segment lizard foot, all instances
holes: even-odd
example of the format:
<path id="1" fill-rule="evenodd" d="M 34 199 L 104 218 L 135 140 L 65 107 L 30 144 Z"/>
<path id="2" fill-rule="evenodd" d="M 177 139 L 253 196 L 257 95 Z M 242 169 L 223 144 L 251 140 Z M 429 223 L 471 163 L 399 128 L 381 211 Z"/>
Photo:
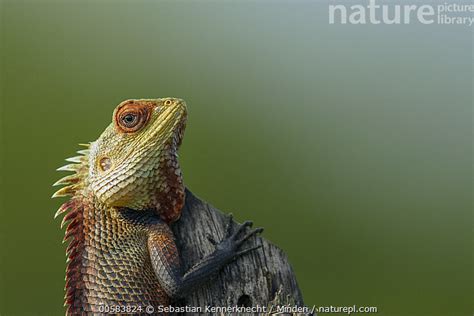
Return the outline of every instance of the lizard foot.
<path id="1" fill-rule="evenodd" d="M 226 234 L 224 238 L 221 242 L 217 242 L 212 236 L 208 235 L 207 234 L 207 238 L 212 244 L 216 246 L 216 251 L 229 258 L 229 260 L 233 260 L 244 254 L 248 253 L 261 247 L 263 245 L 259 245 L 252 247 L 240 250 L 240 248 L 246 240 L 247 240 L 251 237 L 260 233 L 263 232 L 264 229 L 260 227 L 255 229 L 246 229 L 252 227 L 253 223 L 250 221 L 246 221 L 241 225 L 239 226 L 237 230 L 233 231 L 233 217 L 230 213 L 228 217 L 228 222 L 226 228 Z"/>

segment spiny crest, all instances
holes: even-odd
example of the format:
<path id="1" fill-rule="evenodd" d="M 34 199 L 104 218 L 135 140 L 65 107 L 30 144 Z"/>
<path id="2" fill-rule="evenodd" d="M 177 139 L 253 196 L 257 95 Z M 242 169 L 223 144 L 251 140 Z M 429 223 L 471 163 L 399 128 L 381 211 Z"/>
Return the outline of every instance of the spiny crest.
<path id="1" fill-rule="evenodd" d="M 73 157 L 65 160 L 73 163 L 64 166 L 57 169 L 59 171 L 72 171 L 75 173 L 64 177 L 57 181 L 53 186 L 63 185 L 64 187 L 55 192 L 52 197 L 61 197 L 71 195 L 72 199 L 62 204 L 55 214 L 55 218 L 64 213 L 66 213 L 61 223 L 61 229 L 67 224 L 63 243 L 69 241 L 66 251 L 67 261 L 66 280 L 65 291 L 66 289 L 65 299 L 65 303 L 68 307 L 68 314 L 74 306 L 75 298 L 80 297 L 82 288 L 80 276 L 80 269 L 82 245 L 84 240 L 83 223 L 83 216 L 84 206 L 80 197 L 75 195 L 83 186 L 84 179 L 88 172 L 89 148 L 90 144 L 79 144 L 88 148 L 77 152 L 81 155 Z"/>
<path id="2" fill-rule="evenodd" d="M 84 248 L 83 213 L 84 211 L 82 203 L 73 198 L 71 200 L 63 204 L 63 207 L 70 210 L 63 219 L 61 226 L 68 222 L 63 242 L 69 241 L 69 243 L 66 250 L 67 262 L 64 305 L 68 307 L 68 314 L 70 314 L 74 306 L 74 304 L 82 295 L 81 291 L 83 291 L 83 281 L 80 277 L 81 262 L 82 252 Z"/>
<path id="3" fill-rule="evenodd" d="M 66 161 L 73 163 L 68 164 L 57 169 L 57 171 L 70 171 L 75 173 L 70 175 L 69 175 L 62 178 L 53 184 L 53 186 L 65 185 L 64 187 L 55 192 L 52 197 L 53 198 L 57 197 L 72 196 L 83 186 L 83 180 L 88 171 L 89 150 L 90 144 L 79 144 L 86 147 L 88 149 L 76 151 L 81 155 L 76 157 L 67 158 Z M 61 211 L 61 207 L 55 215 L 55 218 L 66 210 Z"/>

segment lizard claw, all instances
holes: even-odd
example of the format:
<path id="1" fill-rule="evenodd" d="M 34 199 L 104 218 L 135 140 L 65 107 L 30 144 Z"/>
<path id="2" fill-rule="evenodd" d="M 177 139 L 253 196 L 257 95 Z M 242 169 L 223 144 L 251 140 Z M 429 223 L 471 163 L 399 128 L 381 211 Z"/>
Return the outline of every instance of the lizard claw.
<path id="1" fill-rule="evenodd" d="M 232 239 L 236 240 L 239 235 L 247 228 L 245 227 L 252 227 L 253 223 L 254 222 L 249 221 L 245 221 L 238 229 L 238 230 L 231 235 Z"/>
<path id="2" fill-rule="evenodd" d="M 255 229 L 254 229 L 250 231 L 246 234 L 240 239 L 236 242 L 238 245 L 242 245 L 241 244 L 252 236 L 260 233 L 263 232 L 264 228 L 260 227 Z"/>

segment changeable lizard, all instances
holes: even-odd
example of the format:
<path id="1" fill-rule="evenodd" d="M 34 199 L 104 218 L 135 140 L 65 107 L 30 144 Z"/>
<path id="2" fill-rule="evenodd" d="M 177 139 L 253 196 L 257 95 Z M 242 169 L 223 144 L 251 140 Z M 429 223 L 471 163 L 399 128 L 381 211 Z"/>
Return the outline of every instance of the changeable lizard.
<path id="1" fill-rule="evenodd" d="M 209 238 L 216 246 L 215 251 L 196 264 L 187 272 L 182 271 L 179 256 L 173 236 L 168 224 L 179 219 L 185 193 L 177 152 L 182 140 L 187 116 L 186 104 L 183 100 L 174 98 L 128 100 L 119 104 L 113 114 L 113 121 L 96 141 L 86 145 L 87 149 L 79 151 L 81 155 L 66 160 L 72 163 L 58 169 L 75 173 L 59 180 L 55 185 L 65 185 L 52 197 L 73 196 L 60 207 L 55 216 L 65 213 L 61 226 L 67 224 L 64 241 L 68 241 L 65 298 L 68 315 L 99 313 L 105 311 L 104 306 L 124 307 L 124 311 L 115 308 L 115 312 L 142 313 L 145 306 L 168 305 L 171 299 L 185 294 L 217 272 L 224 266 L 241 255 L 258 248 L 240 249 L 241 245 L 250 237 L 261 232 L 262 228 L 250 230 L 251 222 L 246 222 L 234 232 L 229 228 L 226 237 L 219 243 Z"/>

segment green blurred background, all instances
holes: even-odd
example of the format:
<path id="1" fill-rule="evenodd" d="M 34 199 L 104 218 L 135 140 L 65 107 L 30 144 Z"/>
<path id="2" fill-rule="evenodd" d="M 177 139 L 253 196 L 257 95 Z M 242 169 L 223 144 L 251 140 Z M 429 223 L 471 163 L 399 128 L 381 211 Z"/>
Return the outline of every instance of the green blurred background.
<path id="1" fill-rule="evenodd" d="M 54 171 L 80 147 L 75 144 L 95 140 L 110 121 L 113 109 L 123 99 L 174 96 L 186 99 L 189 109 L 188 126 L 180 157 L 187 186 L 196 194 L 224 211 L 232 211 L 239 221 L 249 219 L 266 228 L 264 236 L 285 250 L 294 268 L 307 305 L 377 305 L 380 315 L 473 315 L 472 226 L 472 182 L 473 40 L 472 29 L 466 26 L 406 25 L 328 25 L 328 2 L 242 2 L 75 1 L 1 1 L 1 102 L 0 315 L 62 315 L 65 257 L 62 233 L 53 215 L 61 201 L 51 199 L 52 183 L 62 175 Z"/>

